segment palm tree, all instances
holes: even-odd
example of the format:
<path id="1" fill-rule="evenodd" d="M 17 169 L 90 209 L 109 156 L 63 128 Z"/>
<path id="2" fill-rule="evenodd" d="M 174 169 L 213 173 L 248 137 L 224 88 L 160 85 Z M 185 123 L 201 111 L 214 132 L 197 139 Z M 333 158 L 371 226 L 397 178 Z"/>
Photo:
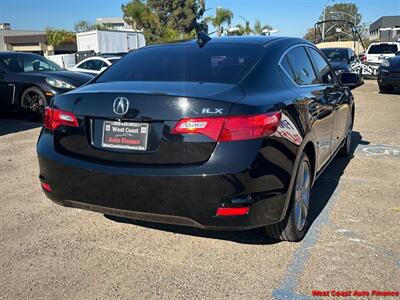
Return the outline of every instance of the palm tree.
<path id="1" fill-rule="evenodd" d="M 260 20 L 256 19 L 254 26 L 253 32 L 257 35 L 261 35 L 263 34 L 263 30 L 268 29 L 268 30 L 272 30 L 272 27 L 270 25 L 266 24 L 265 25 L 261 24 Z"/>
<path id="2" fill-rule="evenodd" d="M 217 36 L 221 36 L 223 31 L 222 26 L 224 24 L 230 25 L 233 18 L 233 12 L 228 9 L 226 9 L 219 7 L 216 10 L 216 15 L 213 17 L 209 17 L 205 18 L 204 22 L 209 22 L 209 20 L 216 29 L 217 27 Z"/>

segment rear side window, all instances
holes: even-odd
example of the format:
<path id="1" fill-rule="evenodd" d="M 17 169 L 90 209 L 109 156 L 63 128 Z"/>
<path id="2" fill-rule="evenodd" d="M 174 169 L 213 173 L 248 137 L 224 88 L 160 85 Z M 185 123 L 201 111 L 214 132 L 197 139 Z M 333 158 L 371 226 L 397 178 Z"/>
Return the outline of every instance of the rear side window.
<path id="1" fill-rule="evenodd" d="M 293 79 L 294 77 L 293 71 L 290 65 L 289 64 L 289 63 L 286 56 L 282 59 L 281 64 L 282 68 L 284 69 L 289 76 Z"/>
<path id="2" fill-rule="evenodd" d="M 302 86 L 307 85 L 318 84 L 318 81 L 310 60 L 308 56 L 304 47 L 296 47 L 288 52 L 285 57 L 292 70 L 292 75 L 289 74 L 295 83 Z"/>
<path id="3" fill-rule="evenodd" d="M 393 54 L 397 52 L 398 50 L 398 48 L 396 44 L 378 44 L 376 45 L 371 45 L 368 51 L 368 54 Z"/>
<path id="4" fill-rule="evenodd" d="M 334 82 L 333 72 L 325 60 L 316 50 L 312 48 L 308 48 L 311 56 L 315 64 L 317 70 L 322 81 L 322 82 L 319 83 L 329 84 L 333 84 Z"/>
<path id="5" fill-rule="evenodd" d="M 263 52 L 263 48 L 255 45 L 213 44 L 209 44 L 201 48 L 197 45 L 169 45 L 152 47 L 136 51 L 122 58 L 122 61 L 113 65 L 98 77 L 97 82 L 122 81 L 179 81 L 202 82 L 231 83 L 235 83 L 240 80 L 243 76 L 258 60 Z"/>
<path id="6" fill-rule="evenodd" d="M 95 59 L 91 60 L 89 60 L 80 64 L 78 67 L 79 68 L 83 69 L 99 71 L 102 68 L 107 66 L 103 61 Z"/>

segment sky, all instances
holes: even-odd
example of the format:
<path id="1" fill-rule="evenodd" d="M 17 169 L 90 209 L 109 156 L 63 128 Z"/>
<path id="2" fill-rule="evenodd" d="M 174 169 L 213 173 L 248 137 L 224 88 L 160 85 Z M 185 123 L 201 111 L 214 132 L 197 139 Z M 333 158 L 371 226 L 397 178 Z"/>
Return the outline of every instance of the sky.
<path id="1" fill-rule="evenodd" d="M 0 0 L 0 22 L 10 22 L 13 29 L 22 29 L 43 30 L 48 26 L 59 29 L 73 30 L 74 24 L 81 20 L 86 20 L 93 22 L 100 17 L 122 17 L 121 5 L 130 2 L 126 0 Z M 259 19 L 264 24 L 269 24 L 280 32 L 276 35 L 302 37 L 308 28 L 312 27 L 320 15 L 325 4 L 334 2 L 331 0 L 261 0 L 206 0 L 206 8 L 215 8 L 220 6 L 232 10 L 234 14 L 233 25 L 245 23 L 239 16 L 242 16 L 253 24 L 255 19 Z M 385 15 L 400 15 L 400 0 L 340 0 L 336 2 L 352 2 L 357 4 L 360 12 L 363 16 L 363 22 L 372 22 Z"/>

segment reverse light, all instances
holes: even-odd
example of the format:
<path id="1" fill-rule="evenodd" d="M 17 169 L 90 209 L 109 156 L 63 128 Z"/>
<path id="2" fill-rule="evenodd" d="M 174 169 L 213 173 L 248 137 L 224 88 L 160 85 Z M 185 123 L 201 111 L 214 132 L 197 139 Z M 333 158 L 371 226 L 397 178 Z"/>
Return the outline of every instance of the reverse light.
<path id="1" fill-rule="evenodd" d="M 216 216 L 240 216 L 248 214 L 250 210 L 250 207 L 220 207 L 217 209 Z"/>
<path id="2" fill-rule="evenodd" d="M 215 141 L 223 142 L 255 139 L 264 137 L 273 133 L 277 130 L 281 117 L 281 112 L 273 112 L 264 114 L 239 116 L 195 118 L 187 118 L 180 120 L 172 130 L 172 134 L 201 134 L 207 136 Z"/>
<path id="3" fill-rule="evenodd" d="M 62 110 L 49 107 L 45 107 L 44 120 L 44 127 L 52 131 L 53 131 L 58 127 L 62 125 L 72 127 L 79 127 L 79 125 L 76 117 L 73 113 L 64 111 Z"/>
<path id="4" fill-rule="evenodd" d="M 217 141 L 221 131 L 223 124 L 224 126 L 225 118 L 223 117 L 211 117 L 209 118 L 188 118 L 180 120 L 176 125 L 172 131 L 173 134 L 201 134 L 206 136 L 213 140 Z"/>

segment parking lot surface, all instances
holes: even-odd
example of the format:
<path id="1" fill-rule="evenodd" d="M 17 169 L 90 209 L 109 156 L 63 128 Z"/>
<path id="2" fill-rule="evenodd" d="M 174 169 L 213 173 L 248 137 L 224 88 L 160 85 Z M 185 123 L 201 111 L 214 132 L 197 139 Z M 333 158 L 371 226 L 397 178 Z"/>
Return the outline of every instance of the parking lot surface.
<path id="1" fill-rule="evenodd" d="M 314 185 L 311 218 L 313 223 L 305 239 L 299 243 L 276 242 L 265 237 L 262 230 L 239 232 L 220 232 L 124 220 L 86 211 L 61 207 L 47 200 L 40 188 L 35 146 L 41 124 L 25 120 L 19 116 L 3 115 L 0 121 L 0 298 L 9 299 L 45 298 L 56 299 L 105 299 L 112 298 L 133 299 L 162 298 L 250 298 L 301 299 L 311 297 L 313 291 L 381 290 L 386 291 L 400 290 L 400 126 L 400 95 L 379 94 L 376 81 L 366 81 L 365 85 L 353 90 L 356 101 L 356 113 L 353 137 L 353 155 L 351 159 L 337 158 Z"/>

